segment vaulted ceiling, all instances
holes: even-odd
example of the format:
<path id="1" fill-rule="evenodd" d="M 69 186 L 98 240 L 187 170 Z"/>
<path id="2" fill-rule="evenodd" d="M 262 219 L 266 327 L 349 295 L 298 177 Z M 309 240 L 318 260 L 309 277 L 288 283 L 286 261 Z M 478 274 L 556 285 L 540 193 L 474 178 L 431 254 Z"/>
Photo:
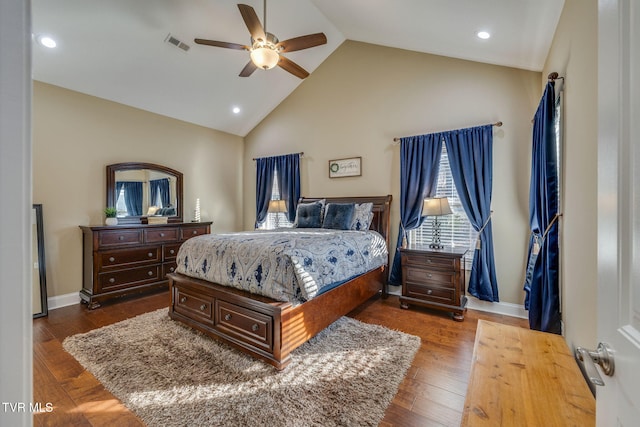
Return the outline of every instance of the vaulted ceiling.
<path id="1" fill-rule="evenodd" d="M 248 78 L 237 76 L 249 60 L 249 52 L 194 44 L 194 37 L 250 45 L 250 35 L 234 0 L 32 0 L 33 56 L 33 79 L 236 135 L 244 136 L 304 81 L 277 67 L 270 70 L 257 70 Z M 542 70 L 563 6 L 564 0 L 270 0 L 266 3 L 267 29 L 281 40 L 324 31 L 328 44 L 284 55 L 311 73 L 346 39 L 434 54 L 536 71 Z M 264 23 L 264 0 L 243 0 L 244 4 L 251 5 Z M 43 34 L 56 39 L 57 46 L 50 50 L 36 41 Z M 189 46 L 187 52 L 166 41 L 169 35 Z M 489 40 L 480 40 L 475 34 L 483 29 L 491 33 Z"/>

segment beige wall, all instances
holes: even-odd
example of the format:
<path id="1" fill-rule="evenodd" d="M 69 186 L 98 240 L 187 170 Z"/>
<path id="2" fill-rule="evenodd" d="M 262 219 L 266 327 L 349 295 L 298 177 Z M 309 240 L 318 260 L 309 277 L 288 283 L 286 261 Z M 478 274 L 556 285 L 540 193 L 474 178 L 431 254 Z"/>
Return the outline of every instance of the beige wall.
<path id="1" fill-rule="evenodd" d="M 494 130 L 494 176 L 493 199 L 496 264 L 501 301 L 522 304 L 524 295 L 522 289 L 528 232 L 528 194 L 531 136 L 531 120 L 540 96 L 540 73 L 478 63 L 355 42 L 346 41 L 324 63 L 245 138 L 244 171 L 244 228 L 252 229 L 255 219 L 255 168 L 251 158 L 301 151 L 305 153 L 301 165 L 302 194 L 308 196 L 369 195 L 392 194 L 392 242 L 396 240 L 399 217 L 399 146 L 392 144 L 393 137 L 449 130 L 502 121 L 505 125 Z M 328 160 L 362 155 L 362 177 L 328 179 Z"/>
<path id="2" fill-rule="evenodd" d="M 82 250 L 80 225 L 100 225 L 105 220 L 102 213 L 106 200 L 106 164 L 134 161 L 162 164 L 184 173 L 184 195 L 185 221 L 191 221 L 196 198 L 200 198 L 202 220 L 214 220 L 214 230 L 233 231 L 242 229 L 242 173 L 243 139 L 239 137 L 176 120 L 39 82 L 34 82 L 33 103 L 33 202 L 43 204 L 48 293 L 50 297 L 77 292 L 82 288 Z"/>
<path id="3" fill-rule="evenodd" d="M 564 162 L 563 211 L 561 248 L 562 266 L 562 308 L 566 339 L 570 346 L 594 346 L 596 342 L 597 282 L 597 67 L 597 18 L 598 8 L 596 0 L 566 0 L 565 4 L 543 72 L 543 84 L 546 84 L 546 76 L 554 71 L 565 77 L 564 94 Z"/>

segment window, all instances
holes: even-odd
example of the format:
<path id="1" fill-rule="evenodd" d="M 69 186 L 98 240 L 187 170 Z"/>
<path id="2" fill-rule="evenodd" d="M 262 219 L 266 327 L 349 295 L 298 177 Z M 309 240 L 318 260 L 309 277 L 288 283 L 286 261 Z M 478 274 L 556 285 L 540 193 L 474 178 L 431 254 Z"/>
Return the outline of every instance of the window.
<path id="1" fill-rule="evenodd" d="M 267 213 L 267 216 L 265 220 L 259 227 L 259 229 L 269 230 L 277 228 L 288 227 L 292 227 L 293 223 L 288 220 L 286 213 Z M 276 169 L 274 172 L 274 178 L 273 182 L 271 200 L 279 200 L 280 196 L 278 184 L 278 173 Z"/>
<path id="2" fill-rule="evenodd" d="M 437 188 L 436 193 L 436 197 L 447 197 L 453 214 L 441 216 L 438 219 L 440 223 L 440 236 L 442 244 L 446 246 L 461 247 L 465 247 L 471 249 L 465 256 L 469 267 L 473 258 L 477 235 L 478 234 L 470 223 L 460 201 L 457 191 L 454 184 L 451 172 L 446 148 L 446 144 L 443 144 L 440 162 Z M 409 241 L 427 245 L 431 243 L 433 227 L 433 217 L 427 217 L 421 226 L 408 232 L 408 237 Z"/>

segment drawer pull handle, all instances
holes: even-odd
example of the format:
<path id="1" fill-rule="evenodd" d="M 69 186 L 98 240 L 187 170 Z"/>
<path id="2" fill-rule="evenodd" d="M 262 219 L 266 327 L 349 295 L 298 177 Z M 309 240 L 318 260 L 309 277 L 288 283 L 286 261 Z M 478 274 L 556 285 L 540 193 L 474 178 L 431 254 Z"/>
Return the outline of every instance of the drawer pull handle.
<path id="1" fill-rule="evenodd" d="M 153 253 L 151 252 L 150 252 L 148 253 L 148 257 L 151 257 L 149 258 L 153 257 Z"/>
<path id="2" fill-rule="evenodd" d="M 115 260 L 115 258 L 114 257 L 110 257 L 109 260 L 110 262 L 114 262 Z"/>
<path id="3" fill-rule="evenodd" d="M 193 230 L 192 234 L 195 235 L 197 235 L 198 231 L 197 233 L 197 230 Z"/>
<path id="4" fill-rule="evenodd" d="M 427 263 L 433 263 L 433 260 L 429 258 L 427 258 Z"/>
<path id="5" fill-rule="evenodd" d="M 430 273 L 428 273 L 427 276 L 428 278 L 432 278 L 432 274 Z"/>
<path id="6" fill-rule="evenodd" d="M 122 241 L 124 240 L 124 236 L 120 235 L 122 236 L 119 236 L 119 240 Z"/>
<path id="7" fill-rule="evenodd" d="M 434 292 L 430 289 L 428 291 L 427 289 L 427 294 L 430 295 Z"/>
<path id="8" fill-rule="evenodd" d="M 259 328 L 258 324 L 253 324 L 251 328 L 254 332 L 258 330 Z"/>
<path id="9" fill-rule="evenodd" d="M 160 235 L 160 237 L 165 237 L 165 233 L 161 232 Z"/>
<path id="10" fill-rule="evenodd" d="M 172 249 L 169 251 L 171 255 L 172 255 L 176 252 Z"/>
<path id="11" fill-rule="evenodd" d="M 205 311 L 207 307 L 207 305 L 206 304 L 202 304 L 200 307 L 201 312 L 202 311 Z"/>
<path id="12" fill-rule="evenodd" d="M 183 304 L 187 301 L 187 297 L 183 296 L 180 299 L 180 303 L 184 303 Z"/>
<path id="13" fill-rule="evenodd" d="M 154 275 L 153 271 L 149 271 L 148 274 L 148 276 L 153 276 Z"/>
<path id="14" fill-rule="evenodd" d="M 169 271 L 170 269 L 170 272 L 174 272 L 174 267 L 170 267 Z"/>
<path id="15" fill-rule="evenodd" d="M 224 320 L 228 321 L 231 320 L 232 317 L 231 314 L 227 314 L 224 316 Z"/>
<path id="16" fill-rule="evenodd" d="M 109 283 L 115 283 L 115 278 L 110 278 L 109 281 Z"/>

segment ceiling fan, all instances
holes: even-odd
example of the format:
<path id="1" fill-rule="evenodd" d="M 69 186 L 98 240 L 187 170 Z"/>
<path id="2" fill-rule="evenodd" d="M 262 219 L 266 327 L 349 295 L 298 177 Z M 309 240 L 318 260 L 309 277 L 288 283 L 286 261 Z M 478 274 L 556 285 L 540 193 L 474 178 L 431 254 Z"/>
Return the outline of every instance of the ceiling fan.
<path id="1" fill-rule="evenodd" d="M 266 31 L 266 0 L 264 0 L 264 28 L 251 5 L 237 4 L 244 21 L 251 35 L 251 46 L 239 44 L 197 38 L 193 41 L 198 44 L 232 49 L 249 51 L 251 59 L 239 74 L 240 77 L 249 77 L 258 67 L 266 70 L 278 66 L 303 80 L 310 74 L 297 64 L 283 56 L 282 53 L 302 50 L 328 43 L 324 33 L 318 33 L 292 38 L 281 42 L 273 34 Z"/>

